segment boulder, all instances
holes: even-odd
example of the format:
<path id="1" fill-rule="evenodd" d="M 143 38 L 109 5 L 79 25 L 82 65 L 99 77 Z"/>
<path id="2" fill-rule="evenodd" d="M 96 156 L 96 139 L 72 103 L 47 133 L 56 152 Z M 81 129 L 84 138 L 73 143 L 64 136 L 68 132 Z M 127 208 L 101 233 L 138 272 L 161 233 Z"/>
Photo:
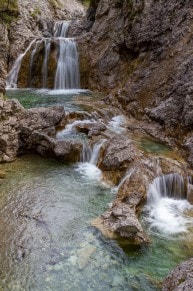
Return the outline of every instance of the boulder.
<path id="1" fill-rule="evenodd" d="M 103 123 L 97 122 L 90 122 L 88 123 L 84 122 L 86 123 L 81 123 L 76 125 L 75 128 L 76 126 L 77 131 L 87 134 L 89 137 L 96 136 L 101 134 L 101 132 L 105 131 L 106 127 Z"/>
<path id="2" fill-rule="evenodd" d="M 122 237 L 127 238 L 130 243 L 136 244 L 140 244 L 147 243 L 148 239 L 145 234 L 144 235 L 143 229 L 136 216 L 135 209 L 134 209 L 129 205 L 125 203 L 119 203 L 119 204 L 113 207 L 108 211 L 107 211 L 102 215 L 101 216 L 101 220 L 104 228 L 109 229 L 107 230 L 113 233 L 114 233 L 120 237 Z"/>
<path id="3" fill-rule="evenodd" d="M 102 170 L 107 171 L 117 170 L 120 171 L 126 170 L 128 167 L 134 160 L 142 158 L 142 154 L 140 150 L 133 144 L 132 140 L 125 135 L 116 135 L 110 139 L 107 144 L 103 156 L 103 158 L 99 166 Z"/>
<path id="4" fill-rule="evenodd" d="M 163 286 L 162 291 L 188 291 L 193 290 L 193 259 L 189 259 L 189 260 L 184 262 L 179 265 L 168 275 L 163 284 Z"/>

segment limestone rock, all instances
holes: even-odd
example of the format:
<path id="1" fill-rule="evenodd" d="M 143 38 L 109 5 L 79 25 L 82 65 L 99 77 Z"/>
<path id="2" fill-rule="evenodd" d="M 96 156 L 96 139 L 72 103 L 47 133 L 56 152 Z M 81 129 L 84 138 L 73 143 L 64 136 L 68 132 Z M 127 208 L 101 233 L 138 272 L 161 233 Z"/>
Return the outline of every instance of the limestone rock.
<path id="1" fill-rule="evenodd" d="M 118 235 L 121 237 L 129 238 L 128 239 L 130 243 L 139 244 L 147 243 L 148 239 L 144 233 L 141 225 L 138 220 L 136 216 L 135 210 L 129 205 L 124 203 L 120 203 L 116 206 L 115 206 L 108 211 L 104 213 L 101 217 L 102 222 L 104 226 L 104 228 L 108 229 L 109 231 Z"/>
<path id="2" fill-rule="evenodd" d="M 162 290 L 165 291 L 188 291 L 193 289 L 193 259 L 191 259 L 187 261 L 182 263 L 175 268 L 167 277 L 164 282 Z"/>
<path id="3" fill-rule="evenodd" d="M 97 135 L 102 134 L 100 133 L 106 129 L 106 127 L 103 123 L 97 122 L 90 122 L 88 123 L 84 122 L 86 123 L 81 123 L 76 125 L 76 128 L 78 131 L 86 134 L 90 137 L 94 135 L 96 136 Z"/>
<path id="4" fill-rule="evenodd" d="M 138 149 L 134 146 L 131 140 L 124 135 L 116 135 L 109 141 L 106 147 L 104 154 L 103 159 L 101 162 L 100 167 L 101 169 L 106 171 L 117 170 L 124 170 L 128 168 L 128 166 L 134 159 L 142 157 L 142 155 Z"/>

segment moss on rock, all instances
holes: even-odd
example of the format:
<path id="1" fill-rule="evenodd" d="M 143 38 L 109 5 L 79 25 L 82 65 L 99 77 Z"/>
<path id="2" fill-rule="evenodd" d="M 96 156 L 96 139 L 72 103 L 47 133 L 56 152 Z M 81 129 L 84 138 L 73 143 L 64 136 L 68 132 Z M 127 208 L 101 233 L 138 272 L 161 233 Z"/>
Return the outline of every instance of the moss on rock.
<path id="1" fill-rule="evenodd" d="M 3 23 L 8 24 L 8 25 L 14 20 L 18 17 L 19 13 L 18 7 L 18 3 L 17 0 L 0 0 L 0 11 L 1 15 L 0 22 Z"/>

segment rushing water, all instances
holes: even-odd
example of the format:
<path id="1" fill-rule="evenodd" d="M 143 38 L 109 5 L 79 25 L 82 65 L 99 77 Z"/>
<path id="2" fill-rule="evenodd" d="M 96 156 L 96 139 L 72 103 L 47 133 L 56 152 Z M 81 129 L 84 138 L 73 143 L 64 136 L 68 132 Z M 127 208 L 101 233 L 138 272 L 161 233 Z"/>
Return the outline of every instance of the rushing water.
<path id="1" fill-rule="evenodd" d="M 51 47 L 51 43 L 57 46 L 57 66 L 55 76 L 54 88 L 62 90 L 67 89 L 76 89 L 80 88 L 79 60 L 78 53 L 76 45 L 76 41 L 72 38 L 67 38 L 67 34 L 70 22 L 62 21 L 64 22 L 56 22 L 53 28 L 53 36 L 50 38 L 41 38 L 32 40 L 26 50 L 21 54 L 18 57 L 15 61 L 12 68 L 9 73 L 7 78 L 6 85 L 7 88 L 17 88 L 18 78 L 22 62 L 27 53 L 31 50 L 31 53 L 29 65 L 29 80 L 25 86 L 31 88 L 33 84 L 33 79 L 37 77 L 34 73 L 34 59 L 36 55 L 41 53 L 37 50 L 43 45 L 44 51 L 43 57 L 39 58 L 39 62 L 41 63 L 41 70 L 42 88 L 47 88 L 48 74 L 48 70 L 49 62 L 53 62 L 53 59 L 49 60 L 50 56 Z M 37 85 L 34 87 L 40 87 Z M 26 75 L 28 72 L 25 72 Z"/>
<path id="2" fill-rule="evenodd" d="M 151 242 L 149 246 L 139 247 L 133 247 L 125 240 L 117 242 L 106 238 L 89 223 L 102 213 L 114 199 L 114 195 L 110 188 L 104 185 L 100 180 L 102 173 L 96 168 L 96 158 L 104 141 L 101 141 L 90 149 L 90 154 L 79 163 L 70 167 L 50 159 L 45 159 L 38 156 L 25 156 L 18 158 L 15 163 L 0 165 L 0 169 L 7 173 L 6 179 L 1 182 L 0 189 L 0 290 L 34 290 L 38 291 L 47 290 L 59 291 L 68 290 L 97 290 L 133 291 L 137 290 L 144 291 L 161 290 L 160 283 L 172 268 L 193 255 L 192 238 L 188 228 L 182 230 L 183 237 L 178 237 L 174 234 L 163 233 L 163 228 L 158 231 L 152 228 L 152 223 L 157 222 L 158 215 L 150 212 L 158 205 L 150 199 L 149 204 L 150 208 L 146 209 L 141 218 L 143 224 L 150 236 Z M 41 91 L 42 97 L 30 90 L 25 91 L 8 91 L 9 96 L 20 96 L 26 100 L 26 107 L 45 105 L 61 104 L 70 109 L 74 106 L 72 100 L 72 94 L 65 99 L 64 95 L 44 95 L 45 91 Z M 156 180 L 150 187 L 149 193 L 155 192 L 153 188 L 160 189 L 164 181 Z M 182 212 L 177 216 L 177 220 L 183 216 Z M 147 220 L 153 216 L 154 221 Z M 169 218 L 165 225 L 170 223 Z M 157 200 L 158 204 L 162 197 Z M 133 176 L 130 171 L 128 175 Z M 51 103 L 48 97 L 51 96 Z"/>
<path id="3" fill-rule="evenodd" d="M 186 246 L 182 247 L 182 241 L 165 240 L 155 236 L 149 248 L 134 248 L 123 244 L 125 251 L 114 241 L 104 238 L 99 231 L 90 226 L 90 221 L 103 212 L 109 202 L 114 198 L 110 190 L 97 181 L 89 179 L 80 173 L 76 165 L 71 167 L 63 165 L 55 161 L 33 156 L 25 156 L 18 159 L 15 163 L 2 165 L 3 170 L 7 171 L 7 178 L 1 186 L 0 205 L 1 220 L 0 227 L 0 252 L 1 256 L 0 267 L 0 289 L 5 290 L 108 290 L 159 290 L 159 282 L 175 265 L 189 256 L 193 252 Z"/>

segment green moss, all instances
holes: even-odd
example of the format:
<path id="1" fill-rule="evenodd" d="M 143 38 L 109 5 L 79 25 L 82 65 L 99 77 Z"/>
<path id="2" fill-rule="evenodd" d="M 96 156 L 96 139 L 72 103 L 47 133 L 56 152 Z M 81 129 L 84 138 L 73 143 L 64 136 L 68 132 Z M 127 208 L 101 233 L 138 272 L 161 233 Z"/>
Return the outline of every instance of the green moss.
<path id="1" fill-rule="evenodd" d="M 49 0 L 49 2 L 53 8 L 54 9 L 61 8 L 62 6 L 62 4 L 60 0 Z"/>
<path id="2" fill-rule="evenodd" d="M 80 2 L 87 7 L 89 7 L 91 1 L 89 0 L 81 0 Z"/>
<path id="3" fill-rule="evenodd" d="M 31 16 L 35 19 L 39 18 L 38 17 L 41 13 L 41 11 L 39 7 L 36 7 L 31 14 Z"/>
<path id="4" fill-rule="evenodd" d="M 0 22 L 8 25 L 12 23 L 11 22 L 17 18 L 19 13 L 17 0 L 0 0 L 0 12 L 1 16 L 0 18 Z"/>

